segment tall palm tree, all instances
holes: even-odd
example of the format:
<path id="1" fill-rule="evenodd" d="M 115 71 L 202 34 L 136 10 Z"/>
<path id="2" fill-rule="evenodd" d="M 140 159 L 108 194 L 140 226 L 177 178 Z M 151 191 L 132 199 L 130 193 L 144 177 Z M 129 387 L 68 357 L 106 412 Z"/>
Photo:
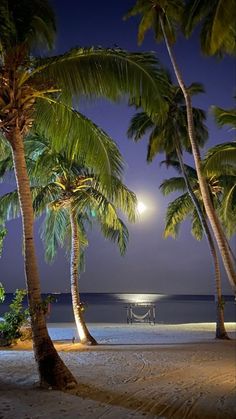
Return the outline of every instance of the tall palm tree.
<path id="1" fill-rule="evenodd" d="M 212 204 L 210 195 L 206 179 L 202 172 L 202 165 L 200 152 L 195 133 L 191 96 L 186 86 L 182 75 L 177 63 L 173 50 L 173 45 L 176 39 L 176 28 L 180 27 L 183 21 L 184 7 L 184 0 L 137 0 L 135 5 L 131 8 L 126 17 L 134 16 L 138 14 L 142 15 L 138 30 L 138 42 L 141 43 L 147 30 L 152 28 L 154 31 L 156 42 L 164 40 L 178 83 L 183 93 L 186 105 L 188 132 L 200 188 L 204 206 L 208 219 L 213 231 L 231 286 L 235 288 L 236 282 L 236 273 L 223 230 L 222 226 Z"/>
<path id="2" fill-rule="evenodd" d="M 116 101 L 122 94 L 128 94 L 147 109 L 152 101 L 161 103 L 161 91 L 166 81 L 152 54 L 133 54 L 117 49 L 87 48 L 75 48 L 63 55 L 46 57 L 41 57 L 34 54 L 41 46 L 47 49 L 52 48 L 55 35 L 55 22 L 53 12 L 47 0 L 24 0 L 20 2 L 3 0 L 0 9 L 0 128 L 1 134 L 11 147 L 22 217 L 25 255 L 25 269 L 34 345 L 34 350 L 39 372 L 41 385 L 62 389 L 76 385 L 76 381 L 57 354 L 47 331 L 42 305 L 39 275 L 35 251 L 33 226 L 34 218 L 30 188 L 24 153 L 24 139 L 33 127 L 48 136 L 57 150 L 67 146 L 73 159 L 81 152 L 88 163 L 93 164 L 105 177 L 109 171 L 109 160 L 106 153 L 106 135 L 94 126 L 92 130 L 84 116 L 72 109 L 72 101 L 82 95 L 89 98 L 104 96 Z M 159 83 L 160 90 L 156 89 Z"/>
<path id="3" fill-rule="evenodd" d="M 208 55 L 221 54 L 225 52 L 229 54 L 236 54 L 236 31 L 235 27 L 236 15 L 236 0 L 213 0 L 209 1 L 199 0 L 189 0 L 186 5 L 184 27 L 186 36 L 189 36 L 192 32 L 195 26 L 199 25 L 201 22 L 201 33 L 200 31 L 201 47 L 203 52 Z"/>
<path id="4" fill-rule="evenodd" d="M 179 163 L 180 171 L 183 177 L 186 188 L 202 226 L 209 248 L 212 258 L 215 274 L 215 280 L 217 285 L 217 289 L 221 290 L 221 278 L 219 261 L 218 256 L 212 236 L 204 213 L 190 181 L 189 174 L 183 161 L 183 149 L 191 151 L 189 140 L 188 132 L 186 127 L 187 123 L 186 118 L 186 108 L 184 105 L 184 100 L 180 87 L 172 86 L 172 97 L 170 94 L 170 105 L 164 121 L 162 120 L 157 123 L 154 116 L 153 119 L 143 112 L 135 115 L 132 119 L 128 132 L 128 136 L 134 137 L 137 142 L 148 131 L 150 132 L 148 146 L 147 161 L 151 162 L 158 153 L 166 153 L 167 157 L 167 164 L 170 159 L 177 158 Z M 207 130 L 204 124 L 205 119 L 205 115 L 203 111 L 193 107 L 194 120 L 197 140 L 200 145 L 204 145 L 208 135 Z M 224 325 L 223 310 L 218 316 L 217 314 L 217 319 L 216 338 L 226 338 L 227 336 Z M 202 85 L 194 84 L 189 87 L 191 94 L 203 91 Z M 221 301 L 222 297 L 219 291 L 217 301 L 217 305 L 220 311 L 222 306 Z"/>

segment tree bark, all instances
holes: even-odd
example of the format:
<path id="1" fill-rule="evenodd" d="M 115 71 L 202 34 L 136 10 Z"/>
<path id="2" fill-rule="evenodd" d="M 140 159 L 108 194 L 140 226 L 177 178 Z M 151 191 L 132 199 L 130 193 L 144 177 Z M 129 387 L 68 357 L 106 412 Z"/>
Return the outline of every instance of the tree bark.
<path id="1" fill-rule="evenodd" d="M 83 314 L 83 307 L 81 303 L 79 291 L 78 279 L 79 273 L 80 247 L 79 230 L 75 212 L 70 205 L 70 212 L 71 234 L 71 256 L 70 267 L 71 287 L 72 303 L 75 321 L 79 337 L 82 344 L 89 345 L 97 345 L 97 341 L 93 338 L 88 329 L 85 322 Z"/>
<path id="2" fill-rule="evenodd" d="M 216 240 L 223 262 L 230 283 L 235 293 L 236 291 L 236 274 L 228 247 L 221 224 L 217 216 L 210 197 L 207 183 L 205 178 L 202 173 L 201 166 L 201 160 L 199 148 L 195 136 L 194 127 L 191 98 L 187 90 L 173 53 L 171 46 L 166 35 L 162 19 L 160 17 L 160 22 L 167 49 L 178 83 L 183 93 L 185 100 L 187 113 L 188 131 L 190 141 L 198 179 L 201 193 L 205 210 Z"/>
<path id="3" fill-rule="evenodd" d="M 11 144 L 18 193 L 22 217 L 24 248 L 24 258 L 26 282 L 27 291 L 30 314 L 33 339 L 33 345 L 36 362 L 37 362 L 41 386 L 51 387 L 57 389 L 64 390 L 77 386 L 76 380 L 60 358 L 52 343 L 47 330 L 45 316 L 41 296 L 39 275 L 36 257 L 34 238 L 34 218 L 30 188 L 25 159 L 23 141 L 22 135 L 16 121 L 16 128 L 12 133 L 8 135 L 8 139 Z"/>
<path id="4" fill-rule="evenodd" d="M 216 339 L 229 339 L 225 328 L 224 319 L 224 306 L 222 296 L 221 277 L 219 261 L 213 238 L 204 215 L 201 208 L 198 200 L 193 190 L 188 178 L 183 161 L 181 152 L 177 139 L 176 142 L 176 151 L 177 155 L 180 165 L 183 177 L 185 181 L 186 187 L 195 208 L 197 212 L 205 235 L 212 257 L 215 275 L 215 292 L 216 314 Z"/>

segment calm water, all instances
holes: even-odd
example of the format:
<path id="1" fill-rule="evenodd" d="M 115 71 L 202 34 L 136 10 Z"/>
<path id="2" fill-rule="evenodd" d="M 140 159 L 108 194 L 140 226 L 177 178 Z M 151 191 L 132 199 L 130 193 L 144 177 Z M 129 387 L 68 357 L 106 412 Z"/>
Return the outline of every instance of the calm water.
<path id="1" fill-rule="evenodd" d="M 208 295 L 172 295 L 150 294 L 125 294 L 91 293 L 81 293 L 81 300 L 85 305 L 85 317 L 88 322 L 117 323 L 126 323 L 127 319 L 127 305 L 135 303 L 144 303 L 155 304 L 156 318 L 156 323 L 168 323 L 175 324 L 182 323 L 215 322 L 215 309 L 214 296 Z M 51 310 L 48 319 L 49 322 L 73 322 L 73 314 L 71 306 L 71 298 L 70 294 L 63 294 L 54 294 L 55 302 L 51 304 Z M 236 321 L 236 304 L 233 296 L 225 296 L 225 321 L 230 322 Z M 4 304 L 0 304 L 0 316 L 6 311 L 12 298 L 12 294 L 7 294 Z M 141 315 L 145 313 L 146 308 L 135 308 L 135 313 Z"/>

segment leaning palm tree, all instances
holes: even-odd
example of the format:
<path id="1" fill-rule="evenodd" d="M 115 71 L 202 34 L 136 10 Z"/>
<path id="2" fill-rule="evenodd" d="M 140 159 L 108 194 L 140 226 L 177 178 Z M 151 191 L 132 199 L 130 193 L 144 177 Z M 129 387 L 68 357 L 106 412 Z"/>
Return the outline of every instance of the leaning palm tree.
<path id="1" fill-rule="evenodd" d="M 134 16 L 141 13 L 142 17 L 138 29 L 138 42 L 142 43 L 146 31 L 151 28 L 154 30 L 156 42 L 164 40 L 174 71 L 178 83 L 183 93 L 186 105 L 188 133 L 190 141 L 198 179 L 204 207 L 210 224 L 212 228 L 228 277 L 232 287 L 236 286 L 236 273 L 221 223 L 213 207 L 206 179 L 202 172 L 202 165 L 199 147 L 197 141 L 194 122 L 191 96 L 185 84 L 174 54 L 173 45 L 176 39 L 176 28 L 180 27 L 183 21 L 184 11 L 184 0 L 136 0 L 136 4 L 131 8 L 126 17 Z M 212 7 L 215 7 L 215 2 L 210 2 Z"/>
<path id="2" fill-rule="evenodd" d="M 100 176 L 106 177 L 110 170 L 106 150 L 106 134 L 94 125 L 92 128 L 85 117 L 72 109 L 72 105 L 79 96 L 98 97 L 104 96 L 116 100 L 126 93 L 147 109 L 152 102 L 161 103 L 161 90 L 166 83 L 166 79 L 152 54 L 133 54 L 117 49 L 87 48 L 75 48 L 68 52 L 58 56 L 42 57 L 34 53 L 41 47 L 49 49 L 53 46 L 55 35 L 55 24 L 54 15 L 48 0 L 26 0 L 21 4 L 15 1 L 2 0 L 0 11 L 0 133 L 10 145 L 14 164 L 14 169 L 20 202 L 23 226 L 25 267 L 27 288 L 34 345 L 34 352 L 38 367 L 41 385 L 62 389 L 75 385 L 76 381 L 57 354 L 47 331 L 41 296 L 39 276 L 34 241 L 33 223 L 34 218 L 29 180 L 26 167 L 24 148 L 24 139 L 33 128 L 48 136 L 57 150 L 68 147 L 72 159 L 82 153 L 88 164 L 93 164 L 100 172 Z M 155 86 L 160 85 L 160 90 Z"/>
<path id="3" fill-rule="evenodd" d="M 186 118 L 186 108 L 184 105 L 184 99 L 180 88 L 172 86 L 172 96 L 170 95 L 170 104 L 165 120 L 161 120 L 157 122 L 155 117 L 151 118 L 144 112 L 137 114 L 132 118 L 128 132 L 128 136 L 133 137 L 137 141 L 141 139 L 147 132 L 150 132 L 149 136 L 148 145 L 147 161 L 151 162 L 158 153 L 165 153 L 167 156 L 166 164 L 175 157 L 178 159 L 180 171 L 183 177 L 186 188 L 202 226 L 209 248 L 212 258 L 215 275 L 215 280 L 217 285 L 217 289 L 221 289 L 221 278 L 219 261 L 214 241 L 211 234 L 204 212 L 194 191 L 188 175 L 189 173 L 183 161 L 183 149 L 187 151 L 191 151 L 188 134 L 186 127 L 187 123 Z M 204 145 L 208 135 L 207 130 L 204 123 L 205 119 L 205 114 L 201 109 L 193 108 L 194 121 L 197 140 L 200 145 Z M 223 338 L 227 336 L 224 325 L 223 311 L 217 317 L 216 338 Z M 202 85 L 194 84 L 189 87 L 191 94 L 203 91 Z M 220 292 L 217 299 L 217 304 L 220 311 L 221 301 Z"/>
<path id="4" fill-rule="evenodd" d="M 182 191 L 183 193 L 173 201 L 169 203 L 166 215 L 166 222 L 164 232 L 164 237 L 166 238 L 170 236 L 176 238 L 178 234 L 180 225 L 185 219 L 190 217 L 192 221 L 191 231 L 193 235 L 197 240 L 201 240 L 203 236 L 204 227 L 191 197 L 186 187 L 186 183 L 184 177 L 175 177 L 163 181 L 160 188 L 164 196 L 174 192 Z M 216 338 L 221 339 L 229 339 L 224 324 L 224 304 L 222 294 L 222 288 L 219 269 L 219 263 L 217 259 L 214 264 L 215 268 L 215 291 L 216 313 Z M 202 216 L 205 216 L 204 209 L 201 204 L 201 196 L 196 171 L 192 167 L 185 165 L 185 170 L 188 175 L 188 180 L 202 209 Z M 209 188 L 211 191 L 212 200 L 215 204 L 216 207 L 219 207 L 219 195 L 222 190 L 221 182 L 212 177 L 208 179 Z M 179 171 L 181 171 L 179 163 L 174 161 L 168 163 Z M 205 217 L 205 223 L 207 223 L 207 219 Z M 215 255 L 212 251 L 212 257 Z"/>

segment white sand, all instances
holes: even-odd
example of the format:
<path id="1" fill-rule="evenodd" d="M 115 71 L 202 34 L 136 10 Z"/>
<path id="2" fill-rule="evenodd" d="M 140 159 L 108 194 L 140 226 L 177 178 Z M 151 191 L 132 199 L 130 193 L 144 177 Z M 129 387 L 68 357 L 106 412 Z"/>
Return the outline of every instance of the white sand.
<path id="1" fill-rule="evenodd" d="M 57 340 L 56 346 L 61 356 L 79 382 L 79 395 L 66 394 L 58 391 L 40 390 L 37 386 L 37 371 L 32 351 L 27 344 L 0 351 L 0 419 L 61 418 L 112 418 L 116 419 L 129 418 L 187 418 L 232 419 L 236 417 L 236 341 L 215 341 L 214 336 L 214 324 L 168 325 L 158 324 L 154 326 L 137 324 L 133 325 L 89 325 L 90 331 L 100 343 L 98 347 L 84 348 L 78 343 L 72 344 L 71 340 L 75 333 L 75 328 L 72 324 L 49 325 L 49 330 L 53 340 Z M 231 337 L 236 338 L 236 323 L 228 323 L 227 328 Z"/>

